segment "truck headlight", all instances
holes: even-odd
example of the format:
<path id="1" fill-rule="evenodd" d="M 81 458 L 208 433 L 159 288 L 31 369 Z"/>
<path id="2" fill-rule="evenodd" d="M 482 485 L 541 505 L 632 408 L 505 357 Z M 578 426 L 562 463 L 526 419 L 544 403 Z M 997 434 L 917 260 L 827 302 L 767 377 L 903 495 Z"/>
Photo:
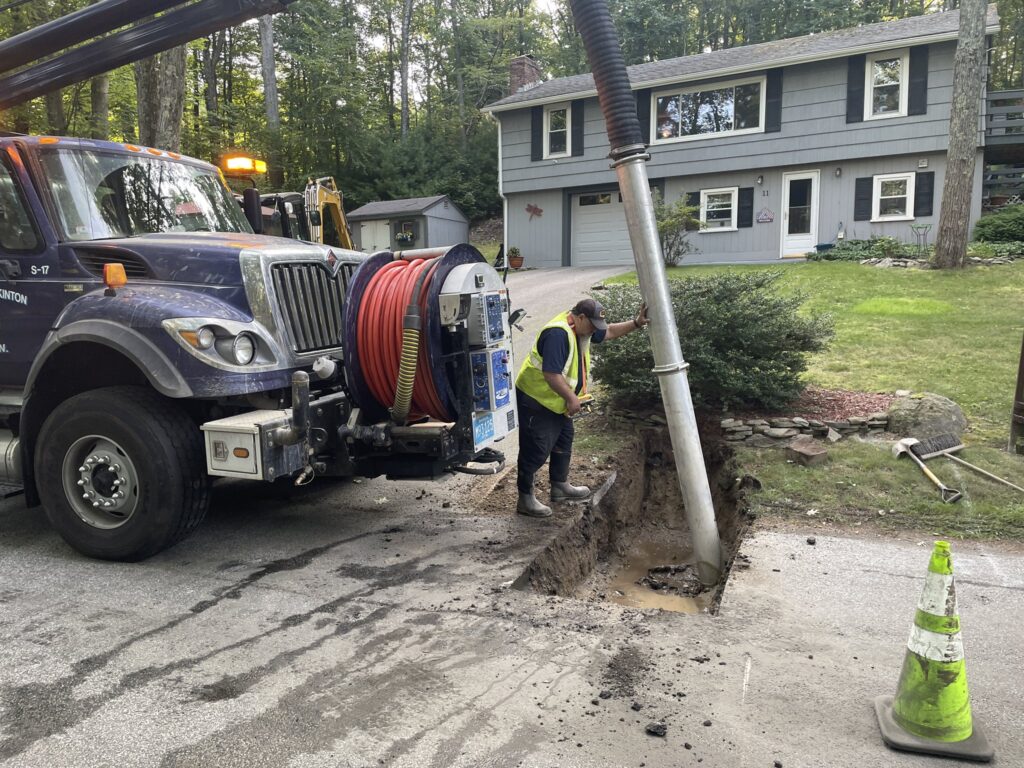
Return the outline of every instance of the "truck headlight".
<path id="1" fill-rule="evenodd" d="M 254 359 L 256 352 L 256 345 L 254 340 L 248 333 L 242 333 L 235 337 L 232 343 L 231 352 L 235 363 L 239 365 L 249 365 Z"/>
<path id="2" fill-rule="evenodd" d="M 216 340 L 216 335 L 212 328 L 204 325 L 196 334 L 196 346 L 200 349 L 205 350 L 211 348 L 214 344 Z"/>

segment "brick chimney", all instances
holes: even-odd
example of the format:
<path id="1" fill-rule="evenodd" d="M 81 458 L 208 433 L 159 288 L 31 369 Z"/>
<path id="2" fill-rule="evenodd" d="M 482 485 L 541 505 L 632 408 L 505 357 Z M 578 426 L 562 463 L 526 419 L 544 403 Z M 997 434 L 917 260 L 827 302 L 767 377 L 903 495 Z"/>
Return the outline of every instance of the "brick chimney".
<path id="1" fill-rule="evenodd" d="M 532 55 L 527 54 L 513 58 L 510 62 L 510 74 L 509 91 L 510 95 L 532 87 L 543 81 L 543 75 L 540 65 Z"/>

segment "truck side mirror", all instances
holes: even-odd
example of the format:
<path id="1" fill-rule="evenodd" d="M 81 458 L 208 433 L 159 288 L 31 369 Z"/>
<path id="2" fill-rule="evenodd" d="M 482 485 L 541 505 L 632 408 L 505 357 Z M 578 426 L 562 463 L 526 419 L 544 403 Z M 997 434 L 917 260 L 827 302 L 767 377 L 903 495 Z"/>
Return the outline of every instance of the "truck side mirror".
<path id="1" fill-rule="evenodd" d="M 244 213 L 252 228 L 255 234 L 263 234 L 263 230 L 262 207 L 259 193 L 256 188 L 248 188 L 243 191 L 243 207 Z"/>
<path id="2" fill-rule="evenodd" d="M 322 218 L 319 210 L 309 210 L 309 218 L 311 226 L 318 227 L 322 226 Z"/>

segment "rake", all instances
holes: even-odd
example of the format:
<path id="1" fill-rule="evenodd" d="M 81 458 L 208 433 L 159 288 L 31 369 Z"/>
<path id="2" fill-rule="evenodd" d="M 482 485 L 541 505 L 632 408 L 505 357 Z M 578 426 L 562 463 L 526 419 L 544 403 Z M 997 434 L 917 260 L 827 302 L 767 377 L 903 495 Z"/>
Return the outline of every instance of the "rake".
<path id="1" fill-rule="evenodd" d="M 960 458 L 952 453 L 966 448 L 954 434 L 943 434 L 916 443 L 910 446 L 911 452 L 923 462 L 934 457 L 943 456 L 952 461 L 967 467 L 990 479 L 1008 486 L 1024 494 L 1024 488 L 1014 484 Z"/>

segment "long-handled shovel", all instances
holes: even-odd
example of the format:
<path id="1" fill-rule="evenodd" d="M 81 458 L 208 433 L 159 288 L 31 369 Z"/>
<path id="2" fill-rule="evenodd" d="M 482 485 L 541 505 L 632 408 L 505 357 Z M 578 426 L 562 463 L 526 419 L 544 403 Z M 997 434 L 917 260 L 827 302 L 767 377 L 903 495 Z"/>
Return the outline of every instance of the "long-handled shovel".
<path id="1" fill-rule="evenodd" d="M 920 442 L 913 438 L 906 438 L 897 442 L 893 447 L 893 454 L 897 459 L 903 456 L 908 456 L 919 466 L 922 471 L 940 490 L 941 498 L 943 502 L 951 504 L 959 501 L 962 497 L 962 492 L 946 487 L 940 480 L 910 448 Z"/>

